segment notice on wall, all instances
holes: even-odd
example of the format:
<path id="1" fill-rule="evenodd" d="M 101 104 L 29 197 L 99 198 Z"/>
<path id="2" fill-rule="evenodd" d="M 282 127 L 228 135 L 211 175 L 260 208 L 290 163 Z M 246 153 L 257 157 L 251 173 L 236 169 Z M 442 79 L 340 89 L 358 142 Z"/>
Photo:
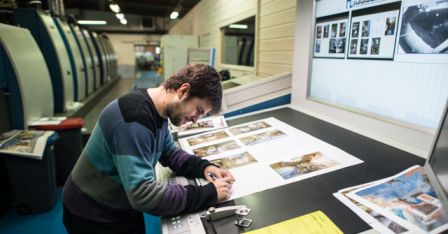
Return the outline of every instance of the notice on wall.
<path id="1" fill-rule="evenodd" d="M 448 63 L 448 31 L 446 26 L 448 17 L 448 0 L 404 0 L 402 3 L 402 10 L 398 38 L 396 48 L 396 60 L 402 62 L 435 63 Z"/>
<path id="2" fill-rule="evenodd" d="M 393 59 L 395 42 L 397 31 L 397 23 L 399 10 L 395 10 L 391 11 L 352 17 L 351 21 L 350 36 L 348 54 L 348 58 L 362 58 Z"/>
<path id="3" fill-rule="evenodd" d="M 321 22 L 316 23 L 315 31 L 314 44 L 314 57 L 344 58 L 346 49 L 347 39 L 347 19 L 339 19 L 337 20 Z"/>

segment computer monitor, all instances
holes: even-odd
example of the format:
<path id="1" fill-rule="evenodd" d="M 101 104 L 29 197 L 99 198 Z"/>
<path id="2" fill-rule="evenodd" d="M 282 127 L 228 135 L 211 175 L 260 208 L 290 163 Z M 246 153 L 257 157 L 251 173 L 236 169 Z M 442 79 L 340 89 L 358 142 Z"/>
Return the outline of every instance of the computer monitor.
<path id="1" fill-rule="evenodd" d="M 429 179 L 438 197 L 441 202 L 445 212 L 448 213 L 448 101 L 447 101 L 438 129 L 434 138 L 433 144 L 429 155 L 426 161 L 425 168 Z"/>
<path id="2" fill-rule="evenodd" d="M 188 59 L 187 64 L 206 64 L 214 67 L 215 65 L 215 48 L 188 48 Z"/>

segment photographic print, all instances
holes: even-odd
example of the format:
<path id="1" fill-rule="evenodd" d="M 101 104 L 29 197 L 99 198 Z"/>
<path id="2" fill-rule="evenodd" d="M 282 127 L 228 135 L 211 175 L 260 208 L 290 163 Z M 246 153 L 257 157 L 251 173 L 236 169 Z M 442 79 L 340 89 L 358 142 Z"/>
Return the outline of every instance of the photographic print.
<path id="1" fill-rule="evenodd" d="M 229 130 L 232 134 L 237 135 L 254 131 L 262 129 L 271 127 L 272 126 L 263 121 L 259 121 L 261 122 L 257 122 L 241 126 L 237 127 L 230 128 Z"/>
<path id="2" fill-rule="evenodd" d="M 448 6 L 448 0 L 440 0 L 412 6 L 405 7 L 403 11 L 400 30 L 399 43 L 400 53 L 409 54 L 448 54 L 448 32 L 447 28 Z"/>
<path id="3" fill-rule="evenodd" d="M 339 37 L 345 37 L 346 31 L 346 24 L 345 22 L 341 22 L 339 25 Z"/>
<path id="4" fill-rule="evenodd" d="M 320 53 L 321 44 L 321 40 L 316 40 L 315 48 L 315 52 L 318 53 Z"/>
<path id="5" fill-rule="evenodd" d="M 239 138 L 239 140 L 245 144 L 247 146 L 253 145 L 268 141 L 282 137 L 288 136 L 286 134 L 281 131 L 277 130 L 272 130 L 274 131 L 270 131 L 257 134 L 248 136 L 247 137 Z"/>
<path id="6" fill-rule="evenodd" d="M 374 55 L 378 55 L 379 53 L 380 46 L 380 42 L 381 38 L 372 38 L 372 43 L 371 47 L 370 54 Z"/>
<path id="7" fill-rule="evenodd" d="M 425 171 L 421 166 L 415 166 L 385 182 L 354 191 L 355 195 L 364 199 L 369 202 L 374 204 L 379 207 L 384 209 L 390 214 L 397 218 L 404 220 L 411 223 L 427 232 L 432 231 L 448 222 L 448 217 L 443 211 L 441 202 L 438 199 L 429 181 Z M 429 198 L 432 202 L 428 202 Z"/>
<path id="8" fill-rule="evenodd" d="M 192 137 L 186 139 L 189 145 L 192 146 L 204 143 L 221 139 L 228 137 L 230 136 L 224 131 L 217 131 L 219 132 L 210 133 Z"/>
<path id="9" fill-rule="evenodd" d="M 359 211 L 368 215 L 373 218 L 390 231 L 397 234 L 403 233 L 408 231 L 409 230 L 388 218 L 357 201 L 347 196 L 348 193 L 355 190 L 356 189 L 361 188 L 361 186 L 357 186 L 351 188 L 343 189 L 338 192 L 338 194 L 342 195 L 344 198 L 357 207 Z M 344 203 L 345 205 L 345 201 L 340 200 Z M 354 210 L 356 214 L 358 212 Z"/>
<path id="10" fill-rule="evenodd" d="M 236 142 L 232 140 L 233 141 L 228 141 L 221 143 L 216 144 L 203 147 L 195 149 L 193 151 L 194 154 L 200 157 L 204 157 L 212 155 L 218 154 L 235 149 L 240 148 L 240 147 Z"/>
<path id="11" fill-rule="evenodd" d="M 394 35 L 395 33 L 396 17 L 388 17 L 386 20 L 385 28 L 385 32 L 384 34 L 385 36 Z"/>
<path id="12" fill-rule="evenodd" d="M 345 48 L 346 38 L 338 38 L 337 41 L 336 53 L 343 53 L 341 54 L 345 53 Z"/>
<path id="13" fill-rule="evenodd" d="M 369 40 L 368 38 L 366 39 L 361 39 L 360 48 L 360 53 L 358 54 L 367 54 L 368 50 L 368 44 Z"/>
<path id="14" fill-rule="evenodd" d="M 329 36 L 329 25 L 324 25 L 323 29 L 324 28 L 323 32 L 324 30 L 323 34 L 323 38 L 328 38 Z"/>
<path id="15" fill-rule="evenodd" d="M 257 161 L 254 157 L 247 152 L 243 152 L 245 153 L 241 153 L 233 155 L 229 157 L 222 158 L 214 160 L 209 161 L 223 169 L 230 169 L 247 165 L 254 163 L 258 162 Z"/>
<path id="16" fill-rule="evenodd" d="M 359 30 L 360 22 L 354 22 L 352 26 L 352 35 L 350 35 L 354 38 L 359 36 Z"/>
<path id="17" fill-rule="evenodd" d="M 317 26 L 316 33 L 316 38 L 320 39 L 322 36 L 322 26 Z"/>
<path id="18" fill-rule="evenodd" d="M 366 20 L 368 21 L 363 21 L 362 26 L 362 31 L 361 36 L 364 37 L 369 37 L 370 33 L 370 20 Z"/>
<path id="19" fill-rule="evenodd" d="M 337 24 L 332 24 L 331 29 L 331 37 L 333 38 L 337 36 L 337 28 L 338 24 L 336 23 Z"/>
<path id="20" fill-rule="evenodd" d="M 269 166 L 273 169 L 284 179 L 288 179 L 305 174 L 316 171 L 332 167 L 338 165 L 339 163 L 335 161 L 325 157 L 321 152 L 315 152 L 313 153 L 293 158 L 289 161 L 283 161 L 272 164 Z"/>
<path id="21" fill-rule="evenodd" d="M 332 54 L 336 53 L 337 41 L 337 39 L 330 39 L 329 44 L 329 53 Z"/>
<path id="22" fill-rule="evenodd" d="M 207 120 L 205 121 L 199 121 L 195 123 L 191 122 L 189 122 L 185 124 L 180 127 L 180 131 L 185 131 L 193 129 L 199 129 L 212 128 L 214 127 L 213 122 L 212 120 Z"/>
<path id="23" fill-rule="evenodd" d="M 350 54 L 357 54 L 358 40 L 359 39 L 352 39 L 350 45 Z"/>

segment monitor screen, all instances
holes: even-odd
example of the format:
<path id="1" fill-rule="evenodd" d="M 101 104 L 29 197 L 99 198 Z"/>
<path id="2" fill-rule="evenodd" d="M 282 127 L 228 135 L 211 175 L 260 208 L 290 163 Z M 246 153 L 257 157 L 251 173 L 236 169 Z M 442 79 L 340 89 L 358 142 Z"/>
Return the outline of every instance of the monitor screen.
<path id="1" fill-rule="evenodd" d="M 438 197 L 444 206 L 445 211 L 448 212 L 448 109 L 448 102 L 445 106 L 444 112 L 437 131 L 430 154 L 425 165 L 430 181 L 433 186 L 436 193 Z"/>

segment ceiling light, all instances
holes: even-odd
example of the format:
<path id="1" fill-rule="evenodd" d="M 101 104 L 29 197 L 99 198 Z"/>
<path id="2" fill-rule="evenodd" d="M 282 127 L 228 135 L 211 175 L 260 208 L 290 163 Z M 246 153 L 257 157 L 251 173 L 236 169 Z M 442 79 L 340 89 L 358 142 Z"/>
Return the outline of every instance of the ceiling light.
<path id="1" fill-rule="evenodd" d="M 175 19 L 179 16 L 179 12 L 175 11 L 173 11 L 170 15 L 170 19 Z"/>
<path id="2" fill-rule="evenodd" d="M 122 13 L 118 13 L 117 12 L 116 17 L 121 20 L 125 18 L 124 14 Z"/>
<path id="3" fill-rule="evenodd" d="M 248 25 L 244 24 L 231 24 L 230 23 L 229 28 L 243 29 L 247 29 L 248 27 Z"/>
<path id="4" fill-rule="evenodd" d="M 102 20 L 78 20 L 77 23 L 81 25 L 106 25 L 107 23 L 106 21 Z"/>
<path id="5" fill-rule="evenodd" d="M 127 21 L 124 17 L 123 19 L 120 19 L 120 23 L 124 25 L 128 24 L 127 23 Z"/>
<path id="6" fill-rule="evenodd" d="M 110 4 L 109 6 L 112 11 L 116 13 L 120 12 L 120 8 L 118 4 L 114 3 L 115 4 Z"/>

